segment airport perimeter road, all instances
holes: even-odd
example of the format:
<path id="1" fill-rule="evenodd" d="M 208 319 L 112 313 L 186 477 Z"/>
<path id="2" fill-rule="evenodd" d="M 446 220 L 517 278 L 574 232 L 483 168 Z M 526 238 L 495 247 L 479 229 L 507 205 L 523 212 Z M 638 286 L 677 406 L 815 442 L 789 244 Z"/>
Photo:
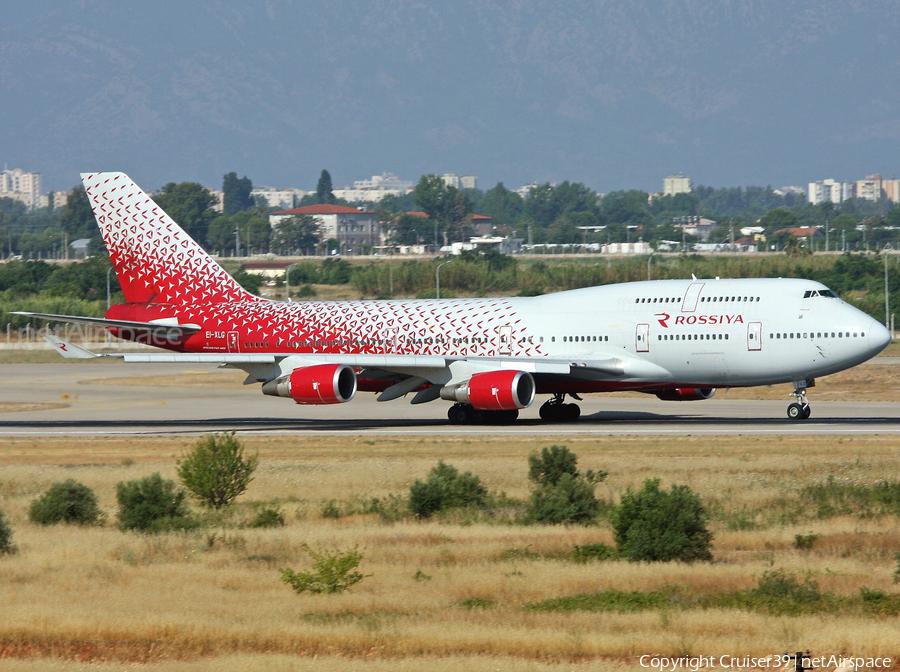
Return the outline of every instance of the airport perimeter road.
<path id="1" fill-rule="evenodd" d="M 438 401 L 414 407 L 402 399 L 379 405 L 372 393 L 361 393 L 350 403 L 331 406 L 298 406 L 290 400 L 263 396 L 258 384 L 243 386 L 243 372 L 196 365 L 129 365 L 113 361 L 77 363 L 0 365 L 0 437 L 23 436 L 200 433 L 231 430 L 259 433 L 365 433 L 375 435 L 441 434 L 550 435 L 843 435 L 866 434 L 900 435 L 900 403 L 874 402 L 816 402 L 815 390 L 811 390 L 812 417 L 804 422 L 791 422 L 784 416 L 788 401 L 739 401 L 722 394 L 709 401 L 663 402 L 653 397 L 590 395 L 581 403 L 582 419 L 576 423 L 543 424 L 538 418 L 539 397 L 534 406 L 523 411 L 517 423 L 501 426 L 451 426 L 446 416 L 448 402 Z"/>

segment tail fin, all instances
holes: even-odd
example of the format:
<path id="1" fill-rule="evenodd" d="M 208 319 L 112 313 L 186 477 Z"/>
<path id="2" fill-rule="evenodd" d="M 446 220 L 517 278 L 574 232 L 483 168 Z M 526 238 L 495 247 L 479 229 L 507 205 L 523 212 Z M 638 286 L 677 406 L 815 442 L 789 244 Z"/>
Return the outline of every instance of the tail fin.
<path id="1" fill-rule="evenodd" d="M 127 303 L 162 303 L 179 304 L 227 302 L 254 299 L 177 224 L 124 173 L 89 173 L 81 176 Z"/>

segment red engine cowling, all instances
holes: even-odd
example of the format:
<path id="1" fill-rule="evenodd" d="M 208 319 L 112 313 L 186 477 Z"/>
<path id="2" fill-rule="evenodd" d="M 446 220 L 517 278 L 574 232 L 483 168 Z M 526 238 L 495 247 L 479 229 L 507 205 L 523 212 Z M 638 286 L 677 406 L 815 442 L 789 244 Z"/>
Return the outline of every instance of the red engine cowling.
<path id="1" fill-rule="evenodd" d="M 356 374 L 351 367 L 341 364 L 323 364 L 294 369 L 290 374 L 265 383 L 262 387 L 263 394 L 293 398 L 297 404 L 312 405 L 322 405 L 348 402 L 354 398 L 357 388 Z"/>
<path id="2" fill-rule="evenodd" d="M 443 399 L 472 405 L 475 409 L 496 411 L 526 408 L 533 402 L 535 394 L 535 385 L 532 377 L 528 372 L 509 370 L 476 373 L 466 382 L 442 388 L 440 394 Z"/>
<path id="3" fill-rule="evenodd" d="M 716 392 L 716 388 L 678 388 L 674 389 L 656 392 L 656 395 L 659 399 L 669 401 L 680 401 L 703 400 L 712 398 Z"/>

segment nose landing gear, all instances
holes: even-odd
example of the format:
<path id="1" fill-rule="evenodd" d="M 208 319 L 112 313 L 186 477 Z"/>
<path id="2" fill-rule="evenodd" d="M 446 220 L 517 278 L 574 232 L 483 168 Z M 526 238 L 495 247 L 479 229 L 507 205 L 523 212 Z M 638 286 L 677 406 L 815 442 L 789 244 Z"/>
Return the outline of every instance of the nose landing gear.
<path id="1" fill-rule="evenodd" d="M 815 380 L 804 381 L 794 381 L 794 392 L 789 396 L 797 398 L 797 402 L 791 403 L 787 408 L 787 414 L 788 418 L 795 421 L 809 419 L 811 412 L 810 405 L 807 399 L 806 394 L 807 387 L 811 387 L 815 385 Z"/>

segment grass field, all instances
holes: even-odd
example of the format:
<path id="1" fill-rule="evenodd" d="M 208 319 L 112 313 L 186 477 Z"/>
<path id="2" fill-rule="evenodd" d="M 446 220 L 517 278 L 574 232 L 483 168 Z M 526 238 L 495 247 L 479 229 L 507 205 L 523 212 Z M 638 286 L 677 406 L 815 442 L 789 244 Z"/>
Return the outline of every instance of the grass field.
<path id="1" fill-rule="evenodd" d="M 640 654 L 757 656 L 809 648 L 815 653 L 891 656 L 895 666 L 900 650 L 900 628 L 893 607 L 900 591 L 893 580 L 900 540 L 896 502 L 864 498 L 878 481 L 900 482 L 896 443 L 887 437 L 824 438 L 694 437 L 566 439 L 581 467 L 610 471 L 596 494 L 611 503 L 649 477 L 690 485 L 710 510 L 715 561 L 691 565 L 572 561 L 573 545 L 614 541 L 607 521 L 592 527 L 526 526 L 509 522 L 528 495 L 527 455 L 553 440 L 249 437 L 244 442 L 262 458 L 257 476 L 225 524 L 197 532 L 144 536 L 115 529 L 115 483 L 159 472 L 174 479 L 174 461 L 190 443 L 178 437 L 6 439 L 0 445 L 0 506 L 11 525 L 19 553 L 0 558 L 0 656 L 4 670 L 120 669 L 133 666 L 162 670 L 237 669 L 489 670 L 641 669 Z M 373 499 L 407 494 L 414 479 L 423 479 L 439 458 L 478 475 L 491 491 L 506 493 L 506 507 L 488 512 L 463 512 L 424 522 L 364 512 Z M 364 581 L 340 595 L 297 595 L 279 580 L 279 567 L 309 568 L 301 543 L 323 548 L 362 549 Z M 101 528 L 39 527 L 28 522 L 27 508 L 51 483 L 73 477 L 94 489 L 110 519 Z M 827 598 L 821 609 L 789 615 L 722 601 L 700 604 L 703 596 L 735 596 L 753 589 L 765 573 L 778 570 L 815 583 Z M 276 504 L 286 517 L 286 527 L 261 530 L 240 527 L 264 504 Z M 601 606 L 609 592 L 670 595 L 664 606 Z M 543 601 L 579 596 L 596 607 L 535 609 Z M 795 535 L 817 535 L 810 549 L 796 548 Z M 329 504 L 339 517 L 322 517 Z"/>

